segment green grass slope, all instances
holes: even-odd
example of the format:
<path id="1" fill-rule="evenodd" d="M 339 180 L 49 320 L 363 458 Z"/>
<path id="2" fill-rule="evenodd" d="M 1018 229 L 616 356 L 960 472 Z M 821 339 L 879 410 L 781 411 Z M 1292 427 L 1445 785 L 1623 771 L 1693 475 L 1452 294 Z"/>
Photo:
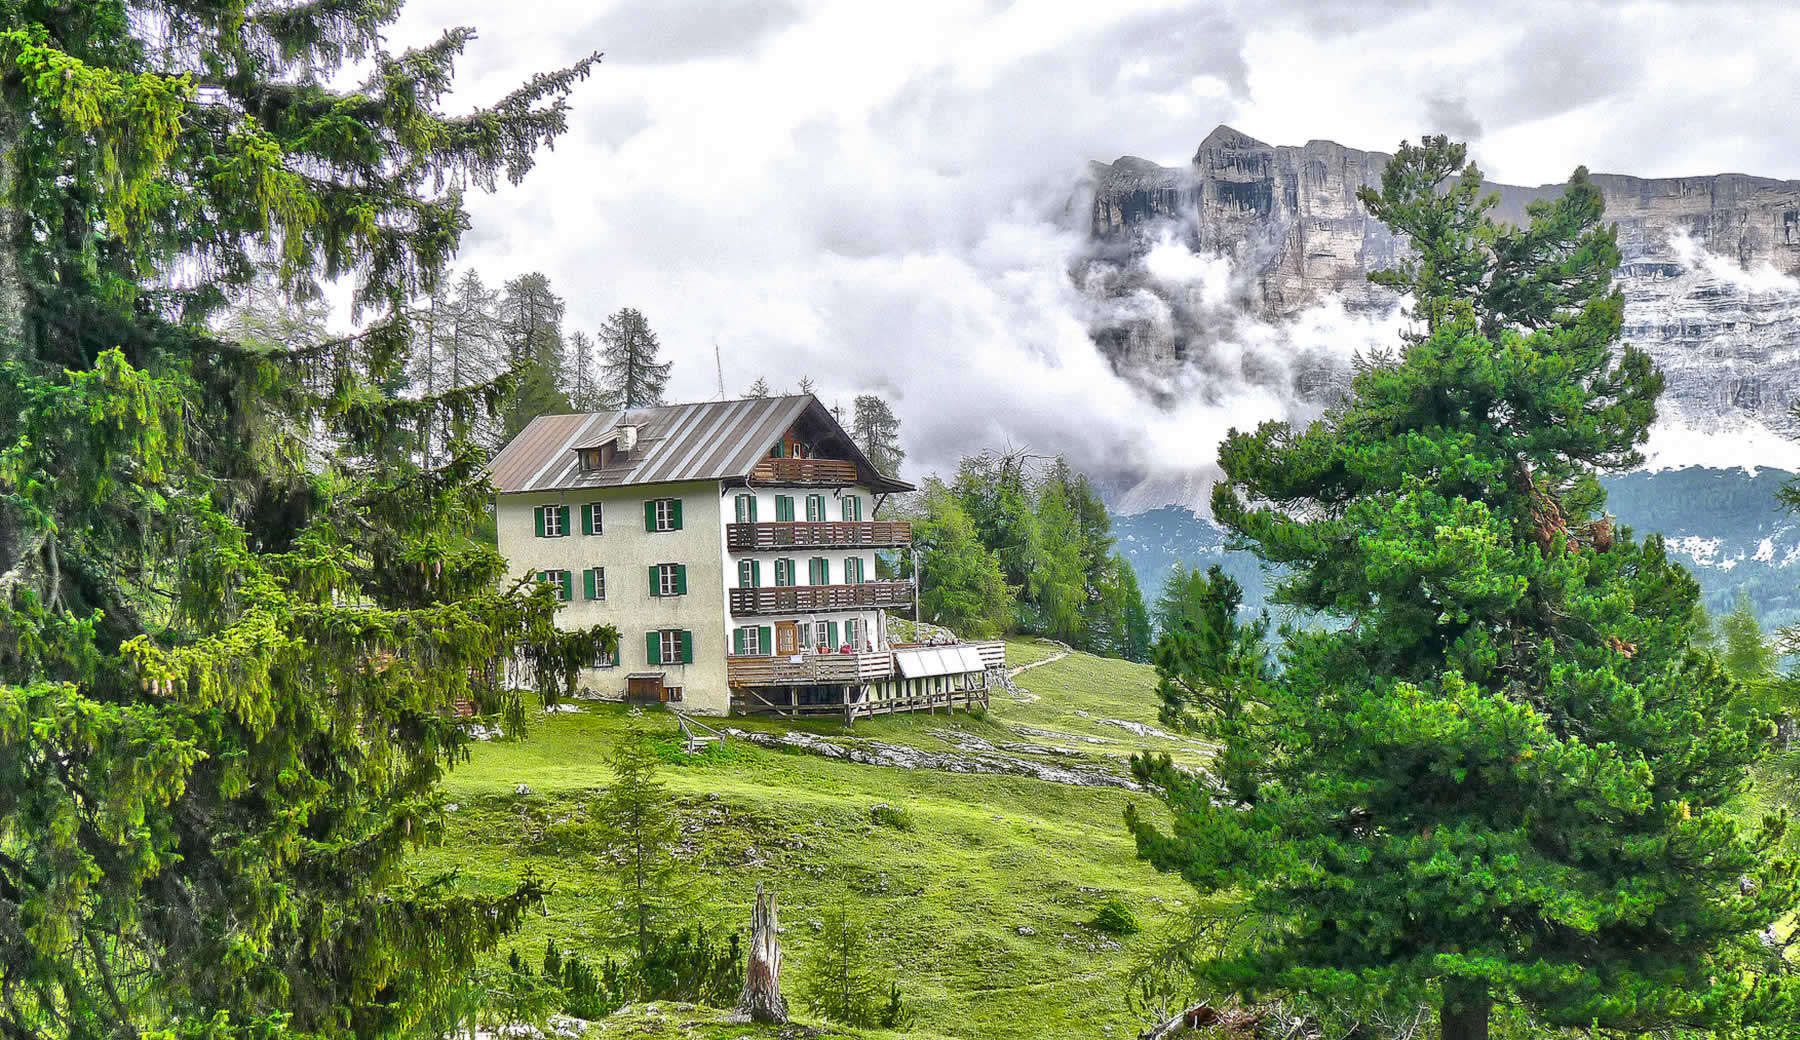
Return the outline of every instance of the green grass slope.
<path id="1" fill-rule="evenodd" d="M 845 897 L 869 922 L 880 953 L 918 1014 L 908 1037 L 1019 1038 L 1131 1036 L 1142 1026 L 1124 1004 L 1129 975 L 1161 924 L 1175 920 L 1192 891 L 1138 862 L 1120 816 L 1129 800 L 1157 809 L 1152 797 L 1116 788 L 1067 786 L 1028 778 L 877 767 L 758 747 L 737 739 L 696 758 L 679 752 L 674 717 L 653 711 L 652 724 L 667 734 L 665 781 L 680 808 L 684 828 L 678 880 L 689 918 L 743 930 L 758 880 L 779 896 L 788 998 L 797 1006 L 799 968 L 812 953 L 823 907 Z M 547 938 L 599 956 L 620 929 L 610 872 L 585 825 L 591 801 L 609 777 L 604 757 L 625 720 L 622 708 L 596 705 L 538 716 L 527 739 L 486 743 L 448 778 L 446 840 L 425 853 L 426 868 L 455 868 L 478 886 L 497 891 L 529 870 L 553 883 L 543 916 L 531 920 L 515 943 L 535 963 Z M 1020 675 L 1021 699 L 997 691 L 987 717 L 911 715 L 860 721 L 851 732 L 837 723 L 808 723 L 806 729 L 846 743 L 872 739 L 944 752 L 968 737 L 1054 747 L 1048 759 L 1077 755 L 1124 772 L 1123 757 L 1142 745 L 1198 756 L 1185 741 L 1135 734 L 1100 719 L 1155 725 L 1154 675 L 1144 666 L 1075 654 Z M 602 1026 L 604 1036 L 734 1036 L 766 1034 L 718 1024 L 717 1016 L 634 1011 Z M 1098 907 L 1113 897 L 1126 903 L 1146 926 L 1137 936 L 1116 938 L 1088 926 Z M 869 810 L 878 803 L 905 807 L 912 830 L 874 823 Z M 1013 664 L 1047 657 L 1054 649 L 1019 644 Z M 732 720 L 732 725 L 776 730 L 778 722 Z"/>

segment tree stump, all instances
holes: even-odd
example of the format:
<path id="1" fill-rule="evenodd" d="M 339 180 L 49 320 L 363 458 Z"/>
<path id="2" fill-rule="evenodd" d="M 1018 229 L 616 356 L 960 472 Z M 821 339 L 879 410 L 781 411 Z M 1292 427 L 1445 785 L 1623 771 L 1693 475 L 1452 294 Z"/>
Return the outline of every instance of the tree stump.
<path id="1" fill-rule="evenodd" d="M 747 961 L 746 981 L 737 1008 L 738 1013 L 753 1022 L 784 1024 L 788 1022 L 788 1008 L 780 992 L 781 954 L 778 941 L 776 903 L 772 894 L 765 896 L 761 882 L 757 886 Z"/>

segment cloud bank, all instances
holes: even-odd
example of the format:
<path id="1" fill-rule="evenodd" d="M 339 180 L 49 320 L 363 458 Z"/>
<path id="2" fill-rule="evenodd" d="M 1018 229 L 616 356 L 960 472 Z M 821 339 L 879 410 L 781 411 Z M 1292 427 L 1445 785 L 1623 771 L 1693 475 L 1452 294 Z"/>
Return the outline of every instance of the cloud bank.
<path id="1" fill-rule="evenodd" d="M 493 281 L 542 269 L 568 300 L 568 328 L 590 330 L 621 305 L 643 310 L 675 362 L 673 396 L 698 400 L 718 393 L 715 348 L 731 395 L 761 377 L 783 390 L 810 376 L 829 405 L 870 390 L 888 395 L 902 421 L 909 477 L 953 468 L 959 455 L 1008 444 L 1059 453 L 1111 483 L 1122 506 L 1151 506 L 1163 494 L 1194 500 L 1185 477 L 1206 471 L 1227 428 L 1309 413 L 1296 381 L 1339 377 L 1353 351 L 1394 339 L 1393 319 L 1323 307 L 1277 327 L 1246 316 L 1231 263 L 1164 242 L 1133 274 L 1170 291 L 1097 301 L 1075 278 L 1087 215 L 1077 188 L 1088 160 L 1131 154 L 1179 165 L 1211 127 L 1226 121 L 1265 140 L 1296 143 L 1319 136 L 1382 150 L 1427 130 L 1481 135 L 1475 151 L 1491 178 L 1526 184 L 1562 179 L 1577 164 L 1654 176 L 1740 168 L 1779 177 L 1800 174 L 1780 107 L 1751 102 L 1800 85 L 1800 75 L 1779 43 L 1800 28 L 1800 16 L 1779 7 L 1639 10 L 1610 5 L 1187 3 L 1141 0 L 1106 5 L 1017 2 L 630 4 L 551 0 L 502 7 L 489 0 L 414 0 L 392 35 L 396 47 L 426 42 L 445 24 L 477 26 L 455 101 L 484 104 L 533 72 L 602 49 L 607 60 L 574 96 L 570 132 L 521 187 L 470 199 L 474 223 L 460 260 Z M 1148 380 L 1121 377 L 1089 337 L 1109 307 L 1136 308 L 1183 343 L 1181 361 Z M 1704 58 L 1731 54 L 1727 73 Z"/>

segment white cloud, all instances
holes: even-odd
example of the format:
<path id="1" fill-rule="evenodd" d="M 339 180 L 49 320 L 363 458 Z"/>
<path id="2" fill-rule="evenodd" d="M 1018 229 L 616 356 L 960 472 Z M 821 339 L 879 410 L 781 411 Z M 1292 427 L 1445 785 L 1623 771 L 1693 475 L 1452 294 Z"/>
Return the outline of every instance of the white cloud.
<path id="1" fill-rule="evenodd" d="M 1678 263 L 1685 269 L 1698 272 L 1707 277 L 1749 294 L 1800 293 L 1800 279 L 1779 270 L 1765 260 L 1753 268 L 1745 268 L 1734 260 L 1714 254 L 1693 238 L 1686 228 L 1679 228 L 1670 234 L 1668 244 Z"/>
<path id="2" fill-rule="evenodd" d="M 1455 99 L 1439 113 L 1478 116 L 1485 135 L 1476 151 L 1492 176 L 1525 184 L 1561 179 L 1577 164 L 1651 175 L 1739 168 L 1778 177 L 1800 173 L 1780 112 L 1765 99 L 1794 93 L 1800 78 L 1780 41 L 1795 37 L 1800 16 L 1783 10 L 1631 11 L 1622 28 L 1610 5 L 1393 4 L 1026 3 L 938 0 L 902 5 L 796 0 L 778 7 L 594 4 L 581 0 L 413 0 L 392 34 L 395 46 L 425 42 L 447 23 L 477 26 L 455 102 L 483 104 L 536 71 L 596 49 L 610 56 L 572 96 L 571 129 L 522 186 L 469 200 L 474 223 L 458 265 L 474 265 L 492 282 L 541 268 L 568 299 L 568 326 L 589 331 L 620 305 L 643 309 L 676 363 L 673 394 L 690 400 L 715 394 L 714 343 L 723 355 L 727 391 L 739 392 L 760 375 L 781 389 L 810 374 L 828 403 L 873 388 L 894 398 L 914 474 L 952 467 L 959 454 L 1010 443 L 1059 452 L 1155 494 L 1210 464 L 1225 429 L 1307 412 L 1291 384 L 1308 366 L 1344 366 L 1351 351 L 1393 340 L 1396 318 L 1321 307 L 1279 327 L 1252 320 L 1235 304 L 1232 265 L 1167 240 L 1147 258 L 1147 276 L 1184 290 L 1184 306 L 1208 322 L 1189 345 L 1190 360 L 1147 386 L 1118 377 L 1087 337 L 1097 305 L 1070 280 L 1087 214 L 1072 192 L 1088 160 L 1135 154 L 1176 165 L 1221 121 L 1272 143 L 1324 138 L 1380 150 L 1420 133 L 1421 98 Z M 1758 88 L 1713 78 L 1710 61 L 1727 53 Z M 1108 305 L 1140 308 L 1174 327 L 1167 303 L 1137 295 Z M 1581 92 L 1539 82 L 1544 69 L 1582 78 Z"/>

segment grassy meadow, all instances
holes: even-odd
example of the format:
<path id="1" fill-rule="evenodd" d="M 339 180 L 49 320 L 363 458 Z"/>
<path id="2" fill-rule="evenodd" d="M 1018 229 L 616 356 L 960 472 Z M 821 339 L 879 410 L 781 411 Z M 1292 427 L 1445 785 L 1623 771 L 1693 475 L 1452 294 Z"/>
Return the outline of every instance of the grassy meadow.
<path id="1" fill-rule="evenodd" d="M 1142 1024 L 1124 1002 L 1133 968 L 1192 897 L 1190 889 L 1138 862 L 1120 816 L 1128 801 L 1159 809 L 1151 797 L 1111 787 L 1078 787 L 1019 777 L 873 767 L 732 741 L 696 757 L 681 753 L 675 718 L 651 711 L 651 724 L 666 735 L 663 780 L 679 807 L 683 830 L 677 878 L 685 918 L 745 931 L 756 882 L 772 887 L 780 901 L 787 996 L 803 1021 L 796 984 L 827 907 L 846 899 L 869 923 L 878 951 L 918 1015 L 908 1037 L 1013 1038 L 1134 1036 Z M 513 944 L 534 964 L 547 940 L 601 957 L 621 930 L 612 878 L 586 825 L 592 800 L 609 779 L 605 756 L 626 718 L 618 705 L 584 705 L 535 717 L 526 739 L 485 742 L 446 781 L 446 840 L 423 855 L 427 869 L 454 868 L 477 886 L 498 891 L 529 870 L 553 885 L 542 916 L 531 919 Z M 807 722 L 803 728 L 842 743 L 873 740 L 953 751 L 957 738 L 1044 745 L 1124 770 L 1124 756 L 1145 745 L 1198 757 L 1186 741 L 1139 736 L 1100 719 L 1155 725 L 1154 675 L 1147 666 L 1076 654 L 1022 674 L 1017 682 L 1037 698 L 1026 704 L 998 690 L 986 716 L 907 715 L 859 721 L 852 731 L 835 722 Z M 705 1009 L 632 1008 L 597 1027 L 605 1036 L 762 1036 L 748 1027 L 723 1027 Z M 1135 936 L 1115 937 L 1089 925 L 1101 903 L 1116 898 L 1132 909 L 1145 928 Z M 870 809 L 881 802 L 905 808 L 912 829 L 874 822 Z M 1056 649 L 1021 642 L 1008 650 L 1013 665 L 1048 657 Z M 781 728 L 782 723 L 733 719 L 738 728 Z"/>

